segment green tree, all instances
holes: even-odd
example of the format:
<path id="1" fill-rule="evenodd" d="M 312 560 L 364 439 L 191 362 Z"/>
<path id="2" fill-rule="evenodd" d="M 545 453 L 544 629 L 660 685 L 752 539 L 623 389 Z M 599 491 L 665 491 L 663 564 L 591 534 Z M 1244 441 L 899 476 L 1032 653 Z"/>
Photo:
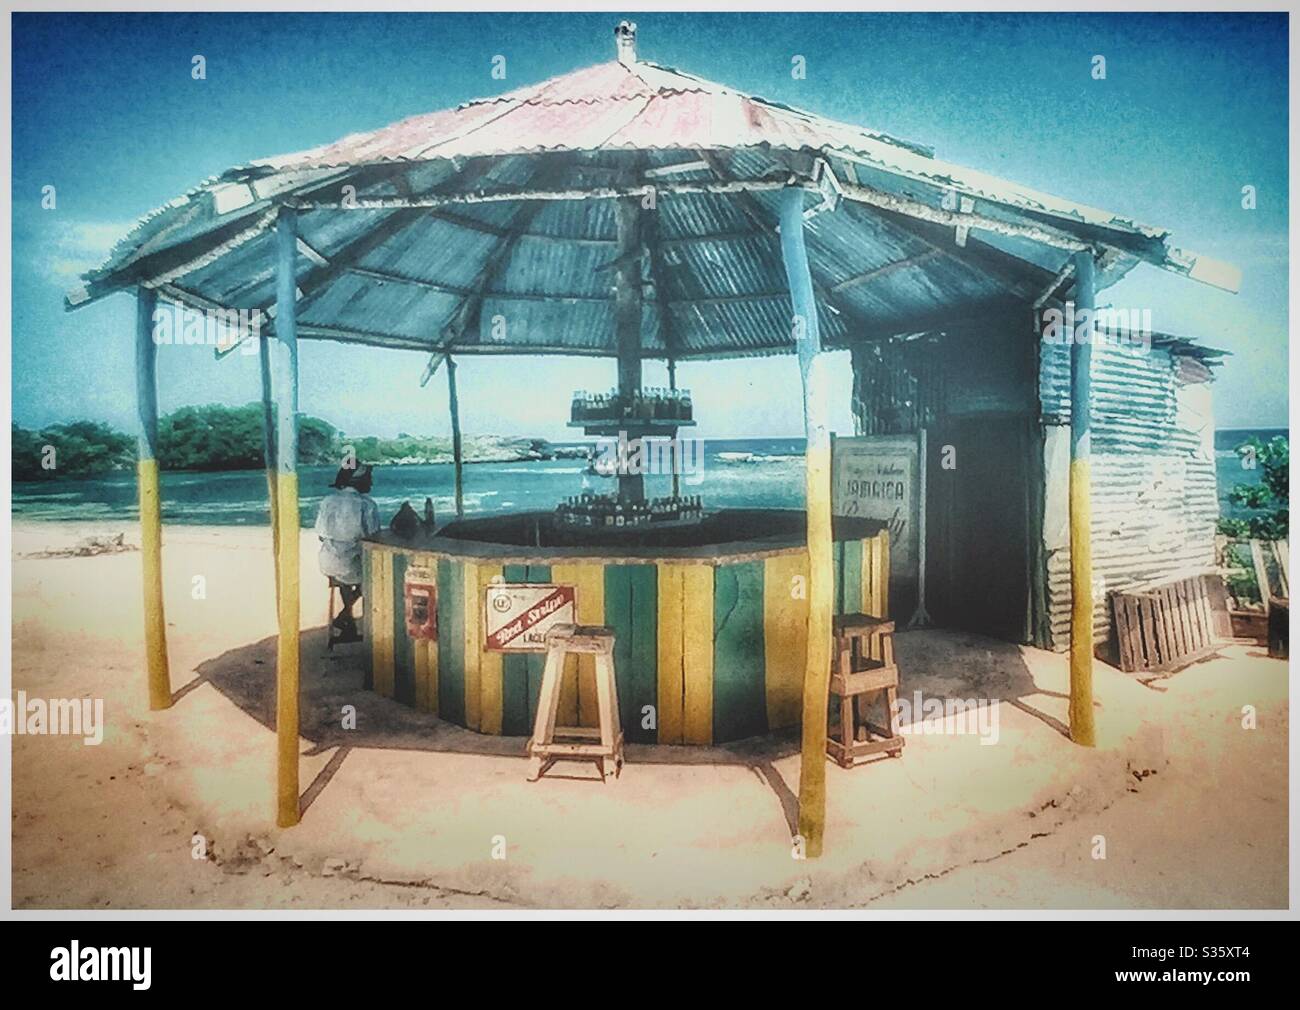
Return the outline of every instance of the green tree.
<path id="1" fill-rule="evenodd" d="M 205 470 L 255 469 L 264 466 L 263 417 L 261 404 L 256 402 L 237 407 L 215 404 L 181 408 L 160 420 L 159 437 L 159 457 L 164 469 Z M 306 464 L 332 462 L 335 456 L 335 429 L 328 422 L 306 415 L 299 415 L 299 463 Z"/>
<path id="2" fill-rule="evenodd" d="M 135 439 L 101 422 L 82 420 L 48 426 L 40 431 L 32 431 L 11 424 L 11 442 L 12 474 L 14 480 L 44 480 L 64 476 L 82 476 L 128 468 L 133 465 Z M 52 461 L 52 468 L 46 468 L 45 460 Z M 51 456 L 47 451 L 47 446 L 54 450 Z"/>
<path id="3" fill-rule="evenodd" d="M 335 428 L 324 420 L 307 415 L 299 415 L 299 437 L 298 462 L 304 464 L 338 464 L 341 458 L 341 447 L 338 443 L 338 434 Z"/>
<path id="4" fill-rule="evenodd" d="M 1254 513 L 1243 518 L 1219 518 L 1219 532 L 1238 539 L 1282 540 L 1288 538 L 1289 520 L 1289 443 L 1287 438 L 1278 435 L 1265 444 L 1257 437 L 1253 436 L 1236 449 L 1244 465 L 1252 465 L 1261 469 L 1260 483 L 1238 484 L 1226 495 L 1230 503 Z"/>

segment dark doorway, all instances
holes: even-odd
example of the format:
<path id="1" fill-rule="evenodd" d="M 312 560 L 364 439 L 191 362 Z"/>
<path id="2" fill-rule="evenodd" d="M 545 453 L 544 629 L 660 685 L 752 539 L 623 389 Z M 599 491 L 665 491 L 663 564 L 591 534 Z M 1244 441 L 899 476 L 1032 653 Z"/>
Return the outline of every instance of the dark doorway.
<path id="1" fill-rule="evenodd" d="M 931 429 L 928 441 L 927 592 L 929 612 L 938 625 L 966 630 L 1014 642 L 1026 642 L 1029 605 L 1030 490 L 1035 452 L 1042 452 L 1033 422 L 1024 416 L 976 415 L 943 419 Z"/>

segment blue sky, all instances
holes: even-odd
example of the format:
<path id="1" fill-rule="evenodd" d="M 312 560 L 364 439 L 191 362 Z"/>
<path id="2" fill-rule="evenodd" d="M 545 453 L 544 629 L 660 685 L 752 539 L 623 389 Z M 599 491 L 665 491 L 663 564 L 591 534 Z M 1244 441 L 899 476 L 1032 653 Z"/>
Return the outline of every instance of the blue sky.
<path id="1" fill-rule="evenodd" d="M 1220 427 L 1287 424 L 1287 23 L 1284 15 L 637 15 L 640 55 L 756 94 L 932 145 L 946 159 L 1171 229 L 1179 245 L 1242 267 L 1242 292 L 1231 296 L 1143 265 L 1103 295 L 1104 302 L 1152 309 L 1154 328 L 1187 334 L 1232 352 L 1215 388 Z M 32 427 L 75 417 L 101 418 L 129 431 L 133 425 L 132 298 L 122 293 L 68 315 L 61 296 L 144 213 L 232 165 L 317 144 L 613 58 L 613 14 L 513 15 L 13 15 L 13 409 L 15 422 Z M 426 355 L 304 341 L 301 349 L 302 407 L 354 434 L 446 431 L 445 383 L 417 386 Z M 569 392 L 613 385 L 612 361 L 466 358 L 458 372 L 465 430 L 564 437 Z M 754 362 L 682 365 L 678 381 L 692 389 L 705 436 L 801 434 L 794 358 Z M 161 409 L 215 401 L 242 403 L 258 396 L 256 358 L 235 354 L 220 362 L 162 354 L 159 367 Z M 849 431 L 847 356 L 834 398 L 836 428 Z M 1107 80 L 1091 79 L 1092 55 L 1106 55 Z M 190 79 L 194 54 L 207 58 L 207 80 Z M 41 209 L 42 186 L 56 186 L 57 209 Z M 1256 186 L 1258 209 L 1241 208 L 1243 185 Z M 794 54 L 806 57 L 807 79 L 791 78 Z M 507 56 L 507 79 L 490 76 L 496 54 Z M 650 366 L 646 385 L 667 384 L 661 367 Z"/>

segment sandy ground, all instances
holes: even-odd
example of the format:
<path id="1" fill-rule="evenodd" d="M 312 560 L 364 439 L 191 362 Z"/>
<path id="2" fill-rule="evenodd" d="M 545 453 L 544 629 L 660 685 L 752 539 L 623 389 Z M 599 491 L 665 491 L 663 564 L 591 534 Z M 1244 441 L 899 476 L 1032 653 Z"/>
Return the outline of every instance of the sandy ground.
<path id="1" fill-rule="evenodd" d="M 1148 689 L 1104 666 L 1095 674 L 1100 747 L 1085 751 L 1064 740 L 1066 669 L 1062 657 L 945 631 L 899 635 L 902 694 L 992 699 L 998 706 L 999 743 L 987 747 L 971 734 L 913 735 L 902 757 L 851 771 L 828 768 L 827 854 L 816 862 L 792 859 L 790 840 L 799 770 L 794 740 L 780 738 L 715 749 L 632 746 L 622 779 L 608 787 L 576 777 L 525 784 L 521 740 L 479 737 L 360 690 L 361 655 L 356 647 L 327 656 L 323 647 L 324 595 L 309 534 L 303 539 L 303 823 L 287 832 L 273 827 L 273 615 L 269 532 L 255 529 L 171 527 L 166 532 L 165 570 L 174 707 L 148 712 L 139 657 L 139 554 L 82 558 L 26 558 L 84 535 L 134 529 L 100 524 L 17 524 L 14 531 L 14 686 L 31 696 L 104 698 L 107 729 L 99 747 L 55 735 L 13 739 L 13 902 L 18 908 L 725 907 L 1191 907 L 1280 908 L 1287 902 L 1287 667 L 1241 646 Z M 356 706 L 357 729 L 340 726 L 344 705 Z M 1241 728 L 1245 704 L 1257 711 L 1257 728 Z"/>

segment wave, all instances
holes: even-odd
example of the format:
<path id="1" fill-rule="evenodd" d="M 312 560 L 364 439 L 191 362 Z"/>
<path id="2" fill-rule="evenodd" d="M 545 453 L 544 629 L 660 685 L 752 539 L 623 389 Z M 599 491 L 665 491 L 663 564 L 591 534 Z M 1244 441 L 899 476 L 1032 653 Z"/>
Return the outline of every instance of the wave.
<path id="1" fill-rule="evenodd" d="M 795 454 L 768 454 L 749 452 L 720 452 L 715 454 L 716 461 L 726 464 L 756 464 L 789 463 L 803 461 L 803 456 Z"/>

